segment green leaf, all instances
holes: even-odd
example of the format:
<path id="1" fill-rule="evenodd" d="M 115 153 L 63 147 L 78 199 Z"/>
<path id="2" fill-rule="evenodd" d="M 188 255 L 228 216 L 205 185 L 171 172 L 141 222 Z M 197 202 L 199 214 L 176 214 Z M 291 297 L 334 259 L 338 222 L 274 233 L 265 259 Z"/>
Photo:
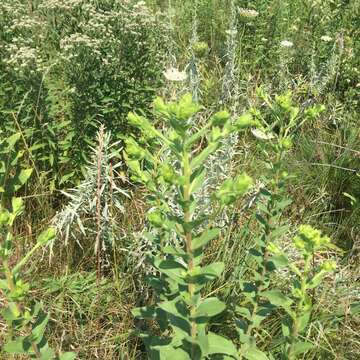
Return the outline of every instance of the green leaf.
<path id="1" fill-rule="evenodd" d="M 216 151 L 219 146 L 219 144 L 218 142 L 214 143 L 215 142 L 211 143 L 198 155 L 191 161 L 191 168 L 194 169 L 195 169 L 203 164 L 208 157 L 209 156 L 214 152 Z"/>
<path id="2" fill-rule="evenodd" d="M 53 349 L 52 349 L 47 345 L 46 347 L 41 349 L 40 352 L 41 355 L 40 360 L 53 360 L 55 356 L 55 353 Z"/>
<path id="3" fill-rule="evenodd" d="M 22 169 L 19 174 L 18 174 L 16 178 L 20 183 L 20 185 L 24 185 L 27 182 L 31 175 L 33 171 L 33 169 L 29 168 L 27 169 Z M 20 186 L 17 186 L 16 189 L 17 191 Z"/>
<path id="4" fill-rule="evenodd" d="M 244 357 L 249 360 L 269 360 L 265 353 L 254 347 L 249 347 L 244 353 Z"/>
<path id="5" fill-rule="evenodd" d="M 206 230 L 199 236 L 193 239 L 192 246 L 193 250 L 195 250 L 201 247 L 203 247 L 210 241 L 219 236 L 220 233 L 220 229 L 216 228 L 208 230 Z"/>
<path id="6" fill-rule="evenodd" d="M 47 229 L 40 234 L 37 239 L 37 243 L 41 245 L 44 245 L 56 238 L 56 229 L 52 227 L 51 227 Z"/>
<path id="7" fill-rule="evenodd" d="M 59 360 L 75 360 L 76 358 L 76 354 L 72 352 L 68 352 L 64 353 L 59 356 Z"/>
<path id="8" fill-rule="evenodd" d="M 190 193 L 195 193 L 203 184 L 205 180 L 206 172 L 204 168 L 203 167 L 199 167 L 193 174 L 192 178 L 195 178 L 192 180 L 191 178 Z"/>
<path id="9" fill-rule="evenodd" d="M 186 319 L 188 314 L 187 308 L 177 299 L 170 301 L 165 301 L 158 304 L 158 307 L 167 312 L 170 314 Z"/>
<path id="10" fill-rule="evenodd" d="M 288 337 L 290 335 L 292 326 L 292 321 L 290 317 L 288 316 L 283 317 L 281 324 L 282 332 L 282 333 L 284 337 Z"/>
<path id="11" fill-rule="evenodd" d="M 11 136 L 7 138 L 6 137 L 6 141 L 8 145 L 7 151 L 13 150 L 15 145 L 19 139 L 20 139 L 21 135 L 20 133 L 16 133 Z"/>
<path id="12" fill-rule="evenodd" d="M 15 341 L 10 341 L 3 346 L 3 351 L 13 354 L 26 354 L 29 350 L 31 347 L 31 342 L 26 338 L 28 337 L 19 337 L 14 340 Z"/>
<path id="13" fill-rule="evenodd" d="M 38 317 L 31 332 L 31 337 L 32 341 L 38 344 L 43 340 L 44 333 L 46 329 L 47 324 L 49 320 L 49 315 L 42 312 Z"/>
<path id="14" fill-rule="evenodd" d="M 171 346 L 164 346 L 160 347 L 152 347 L 152 349 L 154 349 L 158 351 L 158 355 L 155 359 L 155 356 L 154 359 L 165 360 L 192 360 L 188 354 L 187 352 L 180 348 L 174 348 Z"/>
<path id="15" fill-rule="evenodd" d="M 298 330 L 300 333 L 304 331 L 306 328 L 310 320 L 311 312 L 311 306 L 310 309 L 301 315 L 298 319 L 298 325 L 299 329 Z"/>
<path id="16" fill-rule="evenodd" d="M 350 305 L 350 311 L 351 315 L 356 315 L 360 314 L 360 302 L 355 302 L 351 304 Z"/>
<path id="17" fill-rule="evenodd" d="M 154 306 L 143 306 L 145 307 L 140 307 L 132 309 L 132 315 L 135 317 L 145 319 L 154 319 L 156 314 L 156 310 Z"/>
<path id="18" fill-rule="evenodd" d="M 291 305 L 293 301 L 282 293 L 281 291 L 277 290 L 272 290 L 268 291 L 262 292 L 262 296 L 266 297 L 270 302 L 273 305 L 282 307 L 286 310 L 289 310 Z"/>
<path id="19" fill-rule="evenodd" d="M 12 209 L 13 213 L 17 216 L 24 210 L 23 200 L 21 198 L 17 198 L 15 197 L 13 198 L 12 199 Z"/>
<path id="20" fill-rule="evenodd" d="M 195 317 L 212 317 L 222 312 L 226 309 L 226 304 L 214 297 L 210 298 L 208 298 L 202 301 L 196 310 Z"/>
<path id="21" fill-rule="evenodd" d="M 208 355 L 215 354 L 222 354 L 232 356 L 237 359 L 238 357 L 238 353 L 236 348 L 234 344 L 229 340 L 221 336 L 211 332 L 208 333 L 209 348 Z"/>
<path id="22" fill-rule="evenodd" d="M 176 261 L 172 260 L 156 260 L 154 263 L 155 267 L 161 272 L 165 274 L 171 278 L 172 279 L 180 283 L 186 284 L 183 278 L 186 274 L 186 270 L 181 264 Z"/>
<path id="23" fill-rule="evenodd" d="M 296 356 L 297 355 L 302 354 L 308 351 L 314 347 L 314 345 L 308 342 L 297 342 L 297 343 L 293 345 L 292 352 L 292 354 Z"/>
<path id="24" fill-rule="evenodd" d="M 315 274 L 311 280 L 307 283 L 307 287 L 310 289 L 312 289 L 318 286 L 322 281 L 327 273 L 324 271 L 320 271 L 319 273 Z"/>
<path id="25" fill-rule="evenodd" d="M 281 254 L 277 255 L 275 255 L 270 258 L 269 261 L 269 262 L 273 263 L 276 269 L 280 269 L 289 265 L 289 261 L 287 257 L 285 255 Z"/>

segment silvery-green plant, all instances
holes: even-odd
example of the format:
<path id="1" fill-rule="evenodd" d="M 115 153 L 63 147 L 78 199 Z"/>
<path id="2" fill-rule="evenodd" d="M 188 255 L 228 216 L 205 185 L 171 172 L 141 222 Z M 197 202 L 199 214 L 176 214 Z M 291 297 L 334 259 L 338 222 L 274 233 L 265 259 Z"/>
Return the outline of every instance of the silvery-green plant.
<path id="1" fill-rule="evenodd" d="M 12 228 L 15 220 L 24 210 L 23 202 L 21 198 L 13 198 L 11 212 L 1 206 L 0 211 L 0 258 L 1 262 L 0 273 L 5 278 L 0 278 L 0 288 L 5 298 L 5 305 L 1 311 L 1 316 L 5 321 L 7 325 L 7 333 L 5 342 L 1 349 L 5 354 L 22 355 L 27 355 L 30 359 L 48 360 L 52 359 L 65 360 L 71 360 L 75 359 L 75 354 L 68 352 L 56 357 L 55 352 L 49 345 L 44 334 L 50 318 L 44 311 L 41 303 L 36 302 L 29 308 L 24 301 L 29 295 L 30 284 L 22 280 L 20 273 L 22 269 L 39 249 L 44 246 L 55 237 L 55 232 L 54 228 L 50 228 L 41 233 L 38 238 L 35 246 L 20 260 L 15 265 L 11 266 L 10 263 L 12 252 L 14 237 L 12 233 Z"/>
<path id="2" fill-rule="evenodd" d="M 98 275 L 101 271 L 101 267 L 106 267 L 112 250 L 116 243 L 118 230 L 116 226 L 115 215 L 116 210 L 122 212 L 124 211 L 122 199 L 129 196 L 127 192 L 119 186 L 119 180 L 120 176 L 117 169 L 122 166 L 122 162 L 118 161 L 119 155 L 119 151 L 117 150 L 118 142 L 112 143 L 111 138 L 111 133 L 101 126 L 97 135 L 97 147 L 91 148 L 92 154 L 86 168 L 86 177 L 79 185 L 70 192 L 63 191 L 64 195 L 70 198 L 70 202 L 54 217 L 53 222 L 59 233 L 63 238 L 63 243 L 66 248 L 71 240 L 75 242 L 82 248 L 83 247 L 80 241 L 81 236 L 89 236 L 93 235 L 95 239 L 93 245 L 95 254 L 97 255 L 99 264 Z M 53 241 L 50 248 L 52 257 L 54 243 Z"/>
<path id="3" fill-rule="evenodd" d="M 231 124 L 229 113 L 225 111 L 214 114 L 206 125 L 197 130 L 192 120 L 193 116 L 200 110 L 200 106 L 194 103 L 190 94 L 186 94 L 177 103 L 166 103 L 158 98 L 154 104 L 155 110 L 166 125 L 162 131 L 156 128 L 145 118 L 133 113 L 129 113 L 129 121 L 141 130 L 142 138 L 137 141 L 132 138 L 127 141 L 125 156 L 133 178 L 144 185 L 149 192 L 149 201 L 151 208 L 147 218 L 156 231 L 151 238 L 157 245 L 157 251 L 148 258 L 157 271 L 157 276 L 150 277 L 150 283 L 156 294 L 156 304 L 133 310 L 135 317 L 157 321 L 160 331 L 159 335 L 148 333 L 141 334 L 147 347 L 150 359 L 164 359 L 172 356 L 177 359 L 204 359 L 219 354 L 237 358 L 237 350 L 231 341 L 208 330 L 211 319 L 225 310 L 226 305 L 215 297 L 207 297 L 202 291 L 206 284 L 220 276 L 224 268 L 224 262 L 204 264 L 204 251 L 208 243 L 219 236 L 220 230 L 212 225 L 212 220 L 218 212 L 233 203 L 251 187 L 252 179 L 244 174 L 226 180 L 212 195 L 212 213 L 199 212 L 196 194 L 206 177 L 204 165 L 206 159 L 222 145 L 222 140 L 235 131 L 240 130 L 253 122 L 241 118 Z M 163 162 L 159 155 L 165 151 L 169 152 L 169 156 L 173 161 Z M 168 205 L 169 196 L 177 201 L 177 208 Z M 206 145 L 200 146 L 205 139 Z"/>

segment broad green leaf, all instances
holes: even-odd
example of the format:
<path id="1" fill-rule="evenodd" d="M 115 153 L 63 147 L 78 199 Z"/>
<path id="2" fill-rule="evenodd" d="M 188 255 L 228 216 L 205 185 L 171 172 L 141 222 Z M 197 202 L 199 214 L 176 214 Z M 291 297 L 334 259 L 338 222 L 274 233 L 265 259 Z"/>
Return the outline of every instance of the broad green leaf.
<path id="1" fill-rule="evenodd" d="M 21 185 L 23 185 L 27 182 L 31 175 L 33 171 L 34 170 L 30 168 L 28 169 L 22 169 L 18 175 L 17 174 L 17 178 Z"/>
<path id="2" fill-rule="evenodd" d="M 8 353 L 15 354 L 26 354 L 29 350 L 31 348 L 31 344 L 27 337 L 19 337 L 15 339 L 17 340 L 7 342 L 3 347 L 3 350 Z"/>
<path id="3" fill-rule="evenodd" d="M 59 356 L 59 360 L 75 360 L 76 358 L 76 354 L 72 352 L 68 352 L 64 353 Z"/>
<path id="4" fill-rule="evenodd" d="M 152 319 L 154 318 L 156 314 L 156 310 L 154 306 L 146 306 L 144 307 L 140 307 L 132 309 L 132 314 L 134 317 L 146 319 Z"/>
<path id="5" fill-rule="evenodd" d="M 220 229 L 216 228 L 208 230 L 206 230 L 199 236 L 193 239 L 192 246 L 193 250 L 195 250 L 206 245 L 208 242 L 219 236 L 220 232 Z"/>
<path id="6" fill-rule="evenodd" d="M 237 314 L 238 314 L 243 317 L 249 320 L 251 317 L 251 315 L 249 309 L 245 307 L 241 306 L 236 306 L 235 310 Z"/>
<path id="7" fill-rule="evenodd" d="M 268 291 L 262 292 L 262 296 L 266 297 L 272 304 L 278 306 L 282 307 L 286 310 L 289 310 L 291 305 L 293 301 L 282 293 L 281 291 L 277 290 L 272 290 Z"/>
<path id="8" fill-rule="evenodd" d="M 204 300 L 202 300 L 196 310 L 195 317 L 212 317 L 222 312 L 226 309 L 226 304 L 221 301 L 215 297 L 211 297 L 213 298 L 208 298 Z"/>
<path id="9" fill-rule="evenodd" d="M 157 357 L 157 359 L 162 360 L 192 360 L 188 354 L 187 352 L 180 348 L 174 348 L 171 346 L 164 346 L 160 347 L 153 347 L 157 352 L 158 350 L 159 357 Z"/>
<path id="10" fill-rule="evenodd" d="M 309 323 L 311 314 L 311 308 L 307 311 L 298 318 L 298 325 L 299 329 L 298 330 L 299 332 L 303 332 L 306 328 Z"/>
<path id="11" fill-rule="evenodd" d="M 350 312 L 352 315 L 356 315 L 360 314 L 360 302 L 355 302 L 351 304 L 350 305 Z"/>
<path id="12" fill-rule="evenodd" d="M 238 353 L 236 348 L 234 344 L 229 340 L 221 336 L 211 332 L 208 333 L 209 348 L 208 355 L 215 354 L 222 354 L 232 356 L 236 359 L 238 358 Z"/>
<path id="13" fill-rule="evenodd" d="M 31 340 L 37 344 L 40 343 L 43 339 L 44 333 L 46 329 L 47 324 L 49 320 L 49 315 L 42 312 L 38 317 L 31 332 Z"/>
<path id="14" fill-rule="evenodd" d="M 177 316 L 187 319 L 188 311 L 186 307 L 177 299 L 174 300 L 170 301 L 165 301 L 158 304 L 158 307 L 171 314 Z"/>
<path id="15" fill-rule="evenodd" d="M 270 258 L 269 261 L 271 263 L 273 263 L 276 269 L 280 269 L 289 265 L 289 261 L 287 257 L 285 255 L 279 254 L 280 255 L 275 255 Z"/>
<path id="16" fill-rule="evenodd" d="M 293 345 L 292 352 L 292 354 L 296 356 L 297 355 L 302 354 L 308 351 L 314 347 L 314 345 L 308 342 L 297 342 L 297 343 Z"/>
<path id="17" fill-rule="evenodd" d="M 265 353 L 254 347 L 249 347 L 244 353 L 244 357 L 249 360 L 269 360 Z"/>
<path id="18" fill-rule="evenodd" d="M 16 197 L 12 198 L 12 210 L 13 212 L 16 216 L 20 214 L 24 209 L 23 200 L 21 198 L 17 198 Z"/>
<path id="19" fill-rule="evenodd" d="M 46 347 L 41 349 L 40 353 L 41 355 L 40 360 L 53 360 L 55 356 L 55 352 L 47 345 Z"/>
<path id="20" fill-rule="evenodd" d="M 10 136 L 11 137 L 6 138 L 6 141 L 8 145 L 7 151 L 13 150 L 15 145 L 20 138 L 21 138 L 21 134 L 20 133 L 16 133 Z"/>
<path id="21" fill-rule="evenodd" d="M 181 264 L 176 261 L 172 260 L 156 260 L 154 264 L 159 271 L 165 274 L 176 281 L 181 283 L 186 284 L 183 278 L 186 274 L 186 270 Z"/>

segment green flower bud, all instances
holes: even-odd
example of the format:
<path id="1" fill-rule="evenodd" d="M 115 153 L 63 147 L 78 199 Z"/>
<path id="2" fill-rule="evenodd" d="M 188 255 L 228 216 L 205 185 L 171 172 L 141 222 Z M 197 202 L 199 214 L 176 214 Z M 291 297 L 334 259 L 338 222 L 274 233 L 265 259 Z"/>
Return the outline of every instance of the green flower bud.
<path id="1" fill-rule="evenodd" d="M 165 114 L 168 115 L 167 108 L 167 107 L 165 103 L 162 98 L 158 97 L 154 100 L 153 104 L 154 108 L 154 110 L 157 112 L 161 114 Z"/>
<path id="2" fill-rule="evenodd" d="M 306 116 L 311 119 L 314 119 L 319 116 L 322 112 L 326 110 L 326 107 L 323 105 L 318 104 L 305 110 L 305 116 Z"/>
<path id="3" fill-rule="evenodd" d="M 288 172 L 284 171 L 281 173 L 281 179 L 283 180 L 287 179 L 289 175 Z"/>
<path id="4" fill-rule="evenodd" d="M 322 262 L 321 268 L 322 270 L 327 272 L 331 272 L 335 270 L 337 266 L 335 261 L 331 260 L 327 261 L 326 260 L 323 264 Z"/>
<path id="5" fill-rule="evenodd" d="M 292 100 L 291 93 L 290 91 L 286 93 L 281 95 L 276 96 L 275 99 L 276 103 L 282 108 L 287 111 L 289 111 L 292 105 Z"/>
<path id="6" fill-rule="evenodd" d="M 0 226 L 4 226 L 8 224 L 10 219 L 10 214 L 6 209 L 2 209 L 0 213 Z"/>
<path id="7" fill-rule="evenodd" d="M 173 169 L 169 164 L 166 164 L 162 166 L 160 170 L 161 176 L 163 177 L 164 181 L 170 184 L 175 184 L 177 179 L 177 175 Z"/>
<path id="8" fill-rule="evenodd" d="M 188 120 L 199 111 L 201 107 L 196 103 L 193 101 L 192 96 L 189 92 L 182 97 L 178 103 L 169 103 L 168 108 L 169 112 L 173 114 L 177 121 L 178 122 L 183 122 Z"/>
<path id="9" fill-rule="evenodd" d="M 228 205 L 234 202 L 239 197 L 245 193 L 249 189 L 252 184 L 252 179 L 245 174 L 243 174 L 238 176 L 234 179 L 228 179 L 221 185 L 220 189 L 216 192 L 215 197 L 224 205 Z"/>
<path id="10" fill-rule="evenodd" d="M 125 141 L 126 147 L 126 151 L 129 157 L 130 158 L 136 160 L 141 160 L 145 158 L 146 154 L 145 150 L 139 146 L 135 140 L 131 138 L 127 138 Z"/>
<path id="11" fill-rule="evenodd" d="M 149 213 L 147 217 L 150 223 L 155 227 L 161 228 L 163 226 L 164 220 L 162 215 L 160 211 L 158 210 L 157 210 L 150 213 Z"/>
<path id="12" fill-rule="evenodd" d="M 238 196 L 242 195 L 249 190 L 253 183 L 252 178 L 245 174 L 243 174 L 236 177 L 234 184 L 234 189 Z"/>
<path id="13" fill-rule="evenodd" d="M 326 236 L 321 236 L 321 232 L 309 225 L 301 225 L 299 228 L 299 233 L 294 239 L 294 245 L 300 250 L 305 249 L 309 253 L 310 253 L 323 247 L 325 247 L 330 244 L 330 238 Z"/>
<path id="14" fill-rule="evenodd" d="M 226 124 L 230 117 L 230 114 L 225 110 L 215 113 L 210 120 L 212 125 L 215 126 L 222 126 Z"/>
<path id="15" fill-rule="evenodd" d="M 284 138 L 280 141 L 280 145 L 283 149 L 287 150 L 291 149 L 291 148 L 293 144 L 291 139 L 287 137 L 285 138 Z"/>
<path id="16" fill-rule="evenodd" d="M 211 137 L 211 142 L 216 142 L 223 137 L 223 133 L 220 128 L 216 127 L 215 126 L 212 130 Z"/>
<path id="17" fill-rule="evenodd" d="M 209 50 L 208 44 L 205 42 L 201 42 L 203 41 L 194 43 L 192 48 L 195 55 L 199 58 L 205 57 L 208 54 Z"/>
<path id="18" fill-rule="evenodd" d="M 258 122 L 253 118 L 252 114 L 248 113 L 246 113 L 242 115 L 235 121 L 234 125 L 237 130 L 241 130 L 251 126 L 257 126 L 258 124 Z"/>

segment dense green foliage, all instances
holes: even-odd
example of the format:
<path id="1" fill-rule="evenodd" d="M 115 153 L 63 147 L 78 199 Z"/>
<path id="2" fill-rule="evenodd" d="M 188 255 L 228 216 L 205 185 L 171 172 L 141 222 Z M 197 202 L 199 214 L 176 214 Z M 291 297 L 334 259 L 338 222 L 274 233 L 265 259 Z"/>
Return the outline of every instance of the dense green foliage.
<path id="1" fill-rule="evenodd" d="M 0 359 L 185 359 L 244 359 L 251 360 L 338 359 L 359 359 L 360 293 L 359 289 L 360 159 L 359 103 L 360 77 L 360 1 L 322 0 L 181 0 L 2 0 L 0 4 Z"/>

